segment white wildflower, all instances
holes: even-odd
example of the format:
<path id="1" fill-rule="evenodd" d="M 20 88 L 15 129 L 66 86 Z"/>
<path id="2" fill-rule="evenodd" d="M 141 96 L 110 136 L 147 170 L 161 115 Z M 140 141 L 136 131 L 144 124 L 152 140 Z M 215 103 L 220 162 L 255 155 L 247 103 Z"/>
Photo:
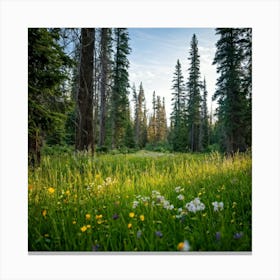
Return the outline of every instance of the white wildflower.
<path id="1" fill-rule="evenodd" d="M 201 202 L 199 198 L 195 198 L 194 200 L 186 204 L 186 206 L 185 206 L 188 211 L 191 212 L 203 211 L 205 209 L 205 205 Z"/>
<path id="2" fill-rule="evenodd" d="M 133 201 L 132 209 L 133 207 L 134 209 L 139 205 L 139 201 L 135 201 L 137 200 Z"/>
<path id="3" fill-rule="evenodd" d="M 177 199 L 182 200 L 184 200 L 184 195 L 180 194 L 177 196 Z"/>
<path id="4" fill-rule="evenodd" d="M 214 206 L 214 211 L 216 212 L 220 210 L 220 211 L 223 210 L 224 205 L 223 202 L 219 202 L 215 201 L 216 202 L 212 202 L 213 208 Z"/>

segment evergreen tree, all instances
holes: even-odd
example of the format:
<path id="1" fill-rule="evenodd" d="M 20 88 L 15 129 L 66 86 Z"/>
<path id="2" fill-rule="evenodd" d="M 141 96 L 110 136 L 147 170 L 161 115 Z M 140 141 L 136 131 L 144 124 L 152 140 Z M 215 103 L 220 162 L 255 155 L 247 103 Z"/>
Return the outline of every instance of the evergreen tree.
<path id="1" fill-rule="evenodd" d="M 216 28 L 216 34 L 221 36 L 216 44 L 217 48 L 213 64 L 217 64 L 217 71 L 220 75 L 217 81 L 217 89 L 213 98 L 218 101 L 218 116 L 219 122 L 223 136 L 222 147 L 228 153 L 233 153 L 237 151 L 245 151 L 247 147 L 246 142 L 246 134 L 248 130 L 248 120 L 246 119 L 248 114 L 249 101 L 242 85 L 242 77 L 243 73 L 242 64 L 244 61 L 244 48 L 241 43 L 241 35 L 242 29 L 226 28 Z"/>
<path id="2" fill-rule="evenodd" d="M 207 105 L 207 96 L 206 81 L 204 77 L 203 86 L 203 93 L 202 102 L 201 109 L 202 107 L 201 114 L 201 127 L 200 131 L 201 131 L 200 135 L 201 149 L 204 150 L 208 147 L 209 143 L 209 119 Z"/>
<path id="3" fill-rule="evenodd" d="M 40 163 L 41 149 L 45 138 L 58 132 L 60 137 L 53 140 L 54 144 L 60 144 L 64 133 L 65 121 L 65 114 L 68 110 L 69 98 L 63 90 L 62 84 L 68 79 L 69 72 L 67 69 L 71 66 L 72 61 L 65 53 L 64 49 L 59 45 L 58 41 L 60 36 L 60 29 L 30 28 L 28 31 L 28 151 L 29 163 L 33 165 Z"/>
<path id="4" fill-rule="evenodd" d="M 129 37 L 127 29 L 123 28 L 117 28 L 114 30 L 115 36 L 116 51 L 115 55 L 113 73 L 113 86 L 111 98 L 111 112 L 112 134 L 112 148 L 120 147 L 120 146 L 124 145 L 125 139 L 125 129 L 130 121 L 128 118 L 129 102 L 128 97 L 129 79 L 128 72 L 129 62 L 127 57 L 130 52 L 130 48 L 128 43 Z"/>
<path id="5" fill-rule="evenodd" d="M 187 145 L 186 141 L 187 131 L 186 129 L 185 110 L 186 95 L 184 85 L 184 79 L 182 73 L 181 65 L 179 59 L 178 59 L 176 64 L 175 69 L 173 80 L 173 84 L 172 89 L 173 89 L 172 96 L 173 96 L 171 100 L 172 102 L 171 125 L 171 139 L 174 151 L 184 151 Z"/>
<path id="6" fill-rule="evenodd" d="M 201 99 L 200 92 L 201 88 L 200 75 L 200 63 L 198 51 L 198 42 L 195 34 L 194 34 L 191 41 L 190 53 L 189 59 L 190 61 L 189 76 L 187 84 L 188 95 L 187 102 L 187 125 L 189 133 L 189 147 L 192 152 L 199 151 L 201 147 L 199 142 L 200 128 L 201 119 L 200 110 Z"/>

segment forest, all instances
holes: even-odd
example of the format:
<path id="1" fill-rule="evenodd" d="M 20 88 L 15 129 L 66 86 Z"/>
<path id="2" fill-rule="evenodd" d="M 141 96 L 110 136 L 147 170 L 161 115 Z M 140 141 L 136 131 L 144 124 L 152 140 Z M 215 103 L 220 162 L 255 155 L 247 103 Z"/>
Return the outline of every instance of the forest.
<path id="1" fill-rule="evenodd" d="M 216 88 L 211 98 L 217 105 L 216 109 L 209 108 L 207 84 L 207 76 L 202 77 L 200 68 L 199 39 L 195 32 L 185 46 L 186 52 L 185 61 L 174 61 L 174 70 L 170 86 L 171 103 L 167 104 L 164 97 L 145 90 L 145 79 L 138 84 L 130 84 L 130 66 L 129 55 L 135 50 L 131 49 L 129 28 L 28 28 L 28 247 L 30 251 L 251 251 L 251 193 L 252 97 L 252 28 L 216 28 L 216 48 L 212 63 L 216 67 L 217 75 Z M 189 66 L 187 73 L 183 72 L 182 65 L 187 61 Z M 148 94 L 153 103 L 147 104 Z M 171 109 L 171 114 L 167 116 L 167 108 Z"/>

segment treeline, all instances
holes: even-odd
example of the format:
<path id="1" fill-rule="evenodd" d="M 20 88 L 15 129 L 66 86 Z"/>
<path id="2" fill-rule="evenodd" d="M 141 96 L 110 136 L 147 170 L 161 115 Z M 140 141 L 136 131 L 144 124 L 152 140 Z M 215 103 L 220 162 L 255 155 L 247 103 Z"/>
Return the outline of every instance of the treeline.
<path id="1" fill-rule="evenodd" d="M 190 66 L 188 70 L 188 78 L 185 83 L 180 61 L 176 63 L 173 81 L 171 126 L 170 129 L 170 141 L 175 151 L 190 151 L 195 152 L 206 151 L 210 145 L 214 144 L 219 146 L 221 151 L 232 153 L 239 151 L 244 151 L 251 147 L 251 119 L 252 97 L 252 30 L 249 28 L 216 28 L 216 34 L 220 36 L 216 44 L 216 52 L 213 64 L 217 65 L 217 71 L 219 76 L 216 84 L 217 88 L 212 100 L 217 100 L 218 106 L 216 114 L 217 121 L 213 123 L 213 118 L 212 113 L 209 114 L 207 106 L 207 96 L 206 79 L 201 80 L 200 67 L 200 56 L 198 50 L 198 41 L 196 35 L 194 34 L 191 41 L 189 55 L 188 59 Z"/>
<path id="2" fill-rule="evenodd" d="M 143 83 L 137 86 L 129 84 L 129 55 L 131 51 L 128 30 L 124 28 L 84 28 L 80 29 L 32 28 L 28 30 L 28 147 L 29 163 L 35 164 L 40 162 L 40 156 L 43 145 L 72 145 L 77 150 L 94 152 L 98 150 L 105 152 L 112 149 L 140 148 L 162 146 L 175 151 L 206 151 L 211 144 L 219 144 L 222 150 L 229 152 L 247 149 L 251 144 L 251 29 L 216 29 L 220 36 L 214 61 L 220 74 L 217 84 L 217 90 L 214 97 L 218 102 L 217 121 L 213 123 L 207 108 L 207 96 L 206 81 L 201 81 L 199 65 L 198 42 L 196 36 L 192 38 L 189 56 L 190 65 L 188 81 L 184 81 L 179 59 L 174 71 L 171 123 L 167 126 L 166 106 L 165 100 L 153 92 L 152 111 L 148 113 Z M 131 94 L 134 106 L 130 105 L 129 95 Z"/>

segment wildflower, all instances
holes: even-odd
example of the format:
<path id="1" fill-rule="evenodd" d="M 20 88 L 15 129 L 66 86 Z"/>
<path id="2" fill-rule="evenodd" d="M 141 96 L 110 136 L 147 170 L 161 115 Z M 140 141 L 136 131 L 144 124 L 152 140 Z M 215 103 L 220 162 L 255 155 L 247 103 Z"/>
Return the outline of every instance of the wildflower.
<path id="1" fill-rule="evenodd" d="M 98 215 L 96 215 L 96 218 L 97 220 L 102 219 L 103 215 L 102 217 L 102 214 Z"/>
<path id="2" fill-rule="evenodd" d="M 243 235 L 243 233 L 241 232 L 239 233 L 235 233 L 233 237 L 235 239 L 240 239 Z"/>
<path id="3" fill-rule="evenodd" d="M 135 214 L 134 212 L 130 212 L 129 215 L 130 218 L 134 218 Z"/>
<path id="4" fill-rule="evenodd" d="M 192 201 L 186 204 L 186 206 L 185 206 L 189 212 L 193 212 L 194 213 L 198 211 L 201 211 L 205 209 L 205 205 L 201 202 L 199 198 L 198 197 L 196 198 Z"/>
<path id="5" fill-rule="evenodd" d="M 214 210 L 215 212 L 221 210 L 219 211 L 223 210 L 224 205 L 223 202 L 219 202 L 215 201 L 216 202 L 212 202 L 212 204 L 214 208 Z"/>
<path id="6" fill-rule="evenodd" d="M 155 234 L 157 237 L 162 238 L 163 236 L 162 232 L 160 231 L 156 231 Z"/>
<path id="7" fill-rule="evenodd" d="M 119 215 L 115 213 L 112 218 L 115 220 L 119 218 Z"/>
<path id="8" fill-rule="evenodd" d="M 128 229 L 131 229 L 132 228 L 132 224 L 130 222 L 128 225 Z"/>
<path id="9" fill-rule="evenodd" d="M 72 222 L 73 226 L 74 225 L 77 223 L 74 219 Z"/>
<path id="10" fill-rule="evenodd" d="M 96 174 L 95 177 L 96 181 L 97 180 L 101 178 L 101 175 L 100 174 Z"/>
<path id="11" fill-rule="evenodd" d="M 133 201 L 132 209 L 133 208 L 134 209 L 139 205 L 139 201 Z"/>
<path id="12" fill-rule="evenodd" d="M 180 186 L 177 187 L 175 187 L 175 192 L 178 193 L 185 191 L 183 190 L 185 189 Z"/>
<path id="13" fill-rule="evenodd" d="M 140 220 L 143 221 L 144 221 L 145 218 L 144 215 L 140 215 Z"/>
<path id="14" fill-rule="evenodd" d="M 45 208 L 42 212 L 43 217 L 45 217 L 47 213 L 47 210 Z"/>
<path id="15" fill-rule="evenodd" d="M 53 194 L 55 191 L 56 190 L 52 187 L 49 187 L 48 190 L 49 194 Z"/>
<path id="16" fill-rule="evenodd" d="M 174 205 L 172 204 L 168 206 L 170 207 L 166 208 L 169 210 L 173 210 L 174 209 Z"/>
<path id="17" fill-rule="evenodd" d="M 64 193 L 69 196 L 70 195 L 70 191 L 68 190 Z"/>
<path id="18" fill-rule="evenodd" d="M 137 232 L 137 238 L 140 238 L 142 234 L 142 232 L 143 231 L 139 230 Z"/>
<path id="19" fill-rule="evenodd" d="M 103 220 L 99 219 L 97 220 L 97 224 L 99 224 L 99 225 L 103 223 Z"/>
<path id="20" fill-rule="evenodd" d="M 178 207 L 178 212 L 181 213 L 183 209 L 180 207 L 179 209 Z"/>
<path id="21" fill-rule="evenodd" d="M 216 240 L 219 241 L 221 238 L 221 233 L 220 232 L 216 232 L 215 235 Z"/>
<path id="22" fill-rule="evenodd" d="M 190 250 L 190 246 L 188 241 L 186 240 L 184 242 L 180 242 L 177 246 L 177 249 L 180 251 L 188 251 Z"/>
<path id="23" fill-rule="evenodd" d="M 32 185 L 28 185 L 28 190 L 31 191 L 32 191 L 33 187 Z"/>
<path id="24" fill-rule="evenodd" d="M 90 228 L 91 228 L 91 224 L 90 226 L 89 224 L 85 227 Z"/>
<path id="25" fill-rule="evenodd" d="M 184 195 L 180 194 L 177 196 L 178 201 L 179 200 L 183 200 L 184 199 Z"/>
<path id="26" fill-rule="evenodd" d="M 83 232 L 85 232 L 87 230 L 87 226 L 84 226 L 79 229 Z"/>
<path id="27" fill-rule="evenodd" d="M 85 216 L 86 220 L 90 220 L 91 216 L 90 214 L 86 214 Z"/>

